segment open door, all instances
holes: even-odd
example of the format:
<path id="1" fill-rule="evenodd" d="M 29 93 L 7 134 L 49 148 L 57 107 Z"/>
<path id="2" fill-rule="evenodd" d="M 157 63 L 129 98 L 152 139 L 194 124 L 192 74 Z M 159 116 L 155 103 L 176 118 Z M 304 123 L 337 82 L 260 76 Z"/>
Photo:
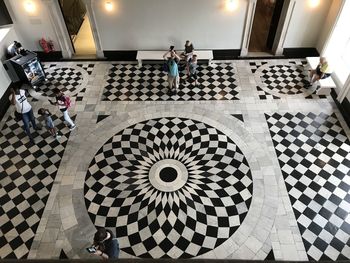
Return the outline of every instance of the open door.
<path id="1" fill-rule="evenodd" d="M 96 57 L 96 49 L 94 40 L 89 19 L 87 13 L 85 4 L 83 0 L 58 0 L 59 2 L 64 19 L 74 50 L 76 56 L 81 56 Z"/>
<path id="2" fill-rule="evenodd" d="M 257 0 L 256 5 L 253 23 L 248 50 L 250 52 L 257 52 L 272 53 L 272 48 L 276 33 L 281 14 L 282 8 L 285 0 Z"/>

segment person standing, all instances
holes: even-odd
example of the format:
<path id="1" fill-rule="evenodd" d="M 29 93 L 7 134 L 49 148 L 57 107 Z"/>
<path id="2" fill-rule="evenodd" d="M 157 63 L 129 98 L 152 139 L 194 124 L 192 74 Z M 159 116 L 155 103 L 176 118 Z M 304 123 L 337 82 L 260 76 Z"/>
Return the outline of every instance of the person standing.
<path id="1" fill-rule="evenodd" d="M 197 55 L 194 54 L 190 60 L 189 59 L 188 66 L 188 70 L 189 74 L 188 78 L 189 80 L 193 79 L 195 83 L 195 86 L 197 86 L 197 66 L 198 68 L 197 59 Z"/>
<path id="2" fill-rule="evenodd" d="M 48 109 L 40 108 L 37 113 L 45 118 L 46 129 L 47 128 L 52 136 L 57 140 L 62 137 L 58 134 L 58 133 L 54 125 L 53 121 L 51 117 L 52 115 Z"/>
<path id="3" fill-rule="evenodd" d="M 104 228 L 99 228 L 95 234 L 94 237 L 94 242 L 93 246 L 97 249 L 96 250 L 93 255 L 99 256 L 106 260 L 109 259 L 117 259 L 119 256 L 120 249 L 119 248 L 119 243 L 117 239 L 116 239 L 111 231 Z"/>
<path id="4" fill-rule="evenodd" d="M 169 92 L 173 92 L 175 94 L 177 93 L 177 89 L 179 86 L 180 79 L 179 75 L 178 62 L 180 61 L 180 57 L 178 56 L 174 50 L 170 50 L 164 54 L 163 57 L 163 58 L 167 60 L 166 62 L 168 67 L 168 78 L 169 88 Z M 167 56 L 170 54 L 170 57 Z M 174 85 L 174 89 L 173 91 L 173 87 Z"/>
<path id="5" fill-rule="evenodd" d="M 12 105 L 15 105 L 17 113 L 21 114 L 21 117 L 24 125 L 24 129 L 27 135 L 32 143 L 35 144 L 34 138 L 30 132 L 30 122 L 35 130 L 39 130 L 40 128 L 36 125 L 35 118 L 33 112 L 32 107 L 28 101 L 27 99 L 26 92 L 25 90 L 18 87 L 14 87 L 16 88 L 9 90 L 11 91 L 10 100 Z"/>
<path id="6" fill-rule="evenodd" d="M 76 127 L 76 126 L 70 117 L 68 113 L 68 109 L 70 106 L 70 99 L 63 94 L 58 88 L 54 88 L 53 91 L 56 98 L 56 102 L 54 102 L 50 100 L 48 101 L 53 105 L 57 105 L 60 111 L 63 113 L 64 119 L 69 125 L 69 128 L 71 131 L 75 129 Z"/>

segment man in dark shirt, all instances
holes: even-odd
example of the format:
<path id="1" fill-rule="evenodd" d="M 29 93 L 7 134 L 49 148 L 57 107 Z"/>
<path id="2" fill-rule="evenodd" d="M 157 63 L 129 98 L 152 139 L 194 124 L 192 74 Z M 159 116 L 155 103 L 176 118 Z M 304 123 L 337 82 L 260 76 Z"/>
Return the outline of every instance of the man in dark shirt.
<path id="1" fill-rule="evenodd" d="M 96 247 L 96 251 L 94 254 L 98 256 L 100 256 L 104 259 L 117 259 L 119 256 L 119 244 L 117 239 L 116 239 L 111 231 L 104 228 L 99 228 L 95 234 L 94 239 L 94 246 Z"/>

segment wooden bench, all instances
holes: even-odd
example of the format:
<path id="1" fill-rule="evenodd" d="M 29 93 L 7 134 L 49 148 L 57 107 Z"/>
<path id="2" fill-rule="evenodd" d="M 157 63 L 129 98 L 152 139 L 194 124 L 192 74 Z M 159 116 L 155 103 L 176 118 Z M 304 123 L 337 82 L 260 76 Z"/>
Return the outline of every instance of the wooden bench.
<path id="1" fill-rule="evenodd" d="M 325 79 L 322 79 L 318 80 L 319 87 L 317 88 L 316 93 L 318 95 L 330 95 L 331 89 L 337 88 L 336 87 L 336 85 L 333 80 L 331 74 L 331 76 Z M 307 57 L 306 59 L 308 64 L 310 68 L 314 70 L 318 66 L 320 57 Z"/>
<path id="2" fill-rule="evenodd" d="M 142 65 L 142 61 L 145 60 L 154 60 L 156 61 L 163 60 L 163 55 L 167 52 L 165 51 L 139 51 L 137 52 L 137 56 L 136 58 L 138 62 L 138 66 L 141 67 Z M 211 50 L 195 50 L 194 53 L 195 54 L 197 55 L 197 60 L 208 60 L 208 64 L 209 66 L 212 62 L 213 58 L 213 51 Z M 177 53 L 178 55 L 182 53 L 182 51 L 177 51 Z"/>

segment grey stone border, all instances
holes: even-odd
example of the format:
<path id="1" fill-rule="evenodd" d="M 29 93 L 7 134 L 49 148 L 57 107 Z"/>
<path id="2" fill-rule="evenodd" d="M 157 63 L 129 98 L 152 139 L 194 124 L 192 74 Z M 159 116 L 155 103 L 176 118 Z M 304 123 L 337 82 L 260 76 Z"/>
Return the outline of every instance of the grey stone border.
<path id="1" fill-rule="evenodd" d="M 86 173 L 90 162 L 100 147 L 111 137 L 119 131 L 139 122 L 154 118 L 173 117 L 188 118 L 203 122 L 216 128 L 233 140 L 242 151 L 247 160 L 252 173 L 253 183 L 253 196 L 251 206 L 245 219 L 233 236 L 216 249 L 198 257 L 201 258 L 239 258 L 243 256 L 247 259 L 253 259 L 267 241 L 269 233 L 272 228 L 277 209 L 278 191 L 277 184 L 274 177 L 269 177 L 269 180 L 264 180 L 262 170 L 267 158 L 266 151 L 238 121 L 228 121 L 227 116 L 223 116 L 220 112 L 209 112 L 191 105 L 185 105 L 179 110 L 172 105 L 157 105 L 123 114 L 112 119 L 110 118 L 95 130 L 86 138 L 81 138 L 85 142 L 79 145 L 74 155 L 68 163 L 69 173 L 63 176 L 74 176 L 74 183 L 70 187 L 64 186 L 59 192 L 59 206 L 62 223 L 65 234 L 72 246 L 76 249 L 77 257 L 89 257 L 84 250 L 91 242 L 95 229 L 87 213 L 84 201 L 83 190 Z M 247 248 L 252 250 L 255 254 L 248 258 L 245 252 Z M 131 256 L 121 253 L 121 257 L 129 257 Z M 258 231 L 264 228 L 268 231 Z M 250 245 L 254 244 L 254 248 Z"/>

